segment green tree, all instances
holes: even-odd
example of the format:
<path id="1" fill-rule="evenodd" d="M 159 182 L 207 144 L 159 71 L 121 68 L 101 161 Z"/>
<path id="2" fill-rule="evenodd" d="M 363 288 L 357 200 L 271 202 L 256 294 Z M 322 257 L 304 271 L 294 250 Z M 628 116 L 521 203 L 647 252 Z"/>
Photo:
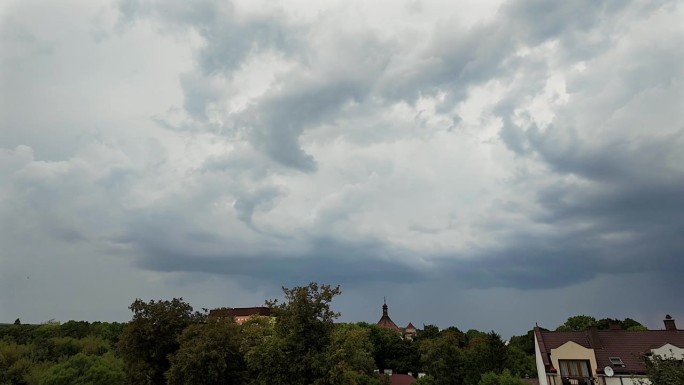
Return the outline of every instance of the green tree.
<path id="1" fill-rule="evenodd" d="M 231 320 L 204 324 L 191 325 L 184 331 L 180 338 L 180 348 L 171 358 L 171 365 L 168 375 L 168 385 L 236 385 L 246 383 L 246 365 L 240 350 L 240 326 Z"/>
<path id="2" fill-rule="evenodd" d="M 418 331 L 418 332 L 415 339 L 413 339 L 417 342 L 420 342 L 422 340 L 437 338 L 439 335 L 439 327 L 435 325 L 431 324 L 429 325 L 423 325 L 423 329 Z"/>
<path id="3" fill-rule="evenodd" d="M 26 383 L 25 378 L 29 373 L 34 364 L 30 358 L 32 353 L 31 348 L 27 345 L 22 345 L 11 342 L 0 341 L 0 384 L 22 385 Z"/>
<path id="4" fill-rule="evenodd" d="M 578 331 L 587 330 L 588 328 L 597 324 L 596 318 L 590 316 L 582 315 L 575 316 L 569 317 L 567 321 L 562 325 L 557 328 L 556 331 Z"/>
<path id="5" fill-rule="evenodd" d="M 401 335 L 393 330 L 382 328 L 375 324 L 371 325 L 366 324 L 362 326 L 369 330 L 369 338 L 371 342 L 374 361 L 376 366 L 381 372 L 386 369 L 391 369 L 396 373 L 418 372 L 420 364 L 420 354 L 418 348 L 420 344 L 418 341 L 413 341 L 402 339 Z"/>
<path id="6" fill-rule="evenodd" d="M 134 314 L 131 322 L 125 327 L 119 342 L 119 351 L 124 362 L 126 374 L 130 385 L 162 385 L 166 384 L 165 372 L 170 368 L 169 356 L 175 353 L 179 347 L 178 339 L 183 331 L 190 325 L 202 322 L 206 319 L 205 314 L 194 312 L 192 306 L 185 302 L 181 298 L 168 301 L 155 301 L 145 302 L 138 299 L 129 307 Z"/>
<path id="7" fill-rule="evenodd" d="M 512 336 L 509 341 L 509 346 L 516 347 L 520 349 L 526 353 L 526 354 L 533 355 L 535 354 L 534 337 L 534 330 L 529 330 L 526 334 L 518 336 Z"/>
<path id="8" fill-rule="evenodd" d="M 647 368 L 647 372 L 648 380 L 642 380 L 638 382 L 642 385 L 677 385 L 684 384 L 684 367 L 681 361 L 684 357 L 666 356 L 653 355 L 653 356 L 644 356 L 644 362 Z"/>
<path id="9" fill-rule="evenodd" d="M 491 332 L 485 335 L 481 335 L 471 342 L 466 355 L 465 382 L 469 384 L 473 384 L 478 382 L 482 374 L 488 372 L 501 373 L 503 370 L 508 359 L 508 351 L 500 336 L 492 330 Z"/>
<path id="10" fill-rule="evenodd" d="M 459 346 L 462 336 L 454 332 L 442 333 L 438 338 L 429 339 L 422 341 L 419 348 L 421 356 L 421 363 L 423 368 L 428 376 L 424 377 L 420 382 L 421 384 L 440 385 L 462 385 L 464 378 L 464 369 L 466 364 L 464 351 Z"/>
<path id="11" fill-rule="evenodd" d="M 507 356 L 505 364 L 505 368 L 518 377 L 536 377 L 537 370 L 536 368 L 535 355 L 526 354 L 522 349 L 517 346 L 508 345 L 507 350 Z"/>
<path id="12" fill-rule="evenodd" d="M 375 365 L 372 353 L 372 345 L 369 338 L 369 329 L 355 324 L 341 324 L 336 326 L 332 334 L 331 341 L 325 353 L 325 365 L 328 369 L 326 377 L 325 383 L 332 385 L 380 385 L 379 377 L 374 374 Z"/>
<path id="13" fill-rule="evenodd" d="M 335 287 L 311 283 L 307 286 L 282 289 L 286 298 L 282 304 L 276 300 L 266 302 L 271 309 L 272 315 L 276 317 L 273 336 L 263 340 L 248 353 L 246 359 L 256 383 L 260 384 L 287 385 L 307 385 L 320 383 L 328 371 L 325 365 L 324 353 L 330 343 L 335 319 L 340 315 L 331 309 L 330 305 L 334 297 L 340 294 L 339 286 Z"/>
<path id="14" fill-rule="evenodd" d="M 109 353 L 104 356 L 87 355 L 80 353 L 55 365 L 44 373 L 39 383 L 41 385 L 97 385 L 101 384 L 114 385 L 125 385 L 125 377 L 123 369 L 123 362 Z"/>
<path id="15" fill-rule="evenodd" d="M 492 372 L 488 372 L 482 375 L 478 385 L 525 385 L 525 383 L 519 378 L 512 375 L 509 371 L 505 370 L 503 373 L 499 374 Z"/>

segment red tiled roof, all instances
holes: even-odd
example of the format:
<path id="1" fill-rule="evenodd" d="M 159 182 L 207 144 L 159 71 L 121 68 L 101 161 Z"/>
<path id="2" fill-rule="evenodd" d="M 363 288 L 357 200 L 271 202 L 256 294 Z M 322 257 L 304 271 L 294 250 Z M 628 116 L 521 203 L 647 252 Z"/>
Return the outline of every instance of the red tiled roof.
<path id="1" fill-rule="evenodd" d="M 611 366 L 615 373 L 644 373 L 646 369 L 642 363 L 643 355 L 653 349 L 661 347 L 668 343 L 684 349 L 684 330 L 653 330 L 639 331 L 617 330 L 596 330 L 598 341 L 592 346 L 590 331 L 563 332 L 557 331 L 548 331 L 535 327 L 534 330 L 545 367 L 550 368 L 549 356 L 552 349 L 556 349 L 567 342 L 571 341 L 590 349 L 594 349 L 598 368 L 600 373 L 606 366 Z M 608 357 L 619 357 L 626 366 L 613 366 Z"/>
<path id="2" fill-rule="evenodd" d="M 249 308 L 224 308 L 214 309 L 209 312 L 209 317 L 240 317 L 256 315 L 265 316 L 270 316 L 270 309 L 266 307 L 251 307 Z"/>
<path id="3" fill-rule="evenodd" d="M 378 320 L 377 325 L 383 328 L 399 331 L 401 330 L 390 318 L 388 315 L 383 315 L 379 321 Z"/>
<path id="4" fill-rule="evenodd" d="M 414 325 L 411 322 L 407 325 L 406 330 L 414 329 L 414 330 L 416 329 Z"/>
<path id="5" fill-rule="evenodd" d="M 417 379 L 411 376 L 403 374 L 394 374 L 390 376 L 390 384 L 393 385 L 409 385 L 414 383 Z"/>

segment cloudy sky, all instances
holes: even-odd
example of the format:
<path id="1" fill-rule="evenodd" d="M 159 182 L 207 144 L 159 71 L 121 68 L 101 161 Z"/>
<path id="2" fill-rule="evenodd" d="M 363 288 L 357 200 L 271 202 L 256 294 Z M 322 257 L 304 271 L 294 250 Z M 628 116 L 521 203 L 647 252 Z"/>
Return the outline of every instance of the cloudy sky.
<path id="1" fill-rule="evenodd" d="M 281 287 L 317 282 L 342 285 L 343 295 L 333 303 L 344 321 L 378 321 L 384 295 L 395 322 L 496 330 L 506 337 L 528 331 L 536 322 L 551 329 L 575 314 L 637 319 L 656 329 L 667 312 L 684 322 L 684 254 L 684 4 L 678 1 L 579 1 L 287 0 L 94 0 L 70 1 L 10 0 L 0 4 L 0 322 L 40 322 L 51 319 L 129 320 L 132 300 L 184 298 L 197 308 L 254 306 L 279 296 Z"/>

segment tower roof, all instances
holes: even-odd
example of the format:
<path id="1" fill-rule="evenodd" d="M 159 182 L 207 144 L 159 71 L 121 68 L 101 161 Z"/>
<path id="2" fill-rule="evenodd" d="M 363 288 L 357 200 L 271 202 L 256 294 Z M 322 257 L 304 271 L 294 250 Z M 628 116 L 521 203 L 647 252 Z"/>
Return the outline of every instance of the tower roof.
<path id="1" fill-rule="evenodd" d="M 382 308 L 383 309 L 383 313 L 381 318 L 380 319 L 377 323 L 377 325 L 383 328 L 390 329 L 395 331 L 400 332 L 401 330 L 391 319 L 388 314 L 388 307 L 385 301 Z"/>

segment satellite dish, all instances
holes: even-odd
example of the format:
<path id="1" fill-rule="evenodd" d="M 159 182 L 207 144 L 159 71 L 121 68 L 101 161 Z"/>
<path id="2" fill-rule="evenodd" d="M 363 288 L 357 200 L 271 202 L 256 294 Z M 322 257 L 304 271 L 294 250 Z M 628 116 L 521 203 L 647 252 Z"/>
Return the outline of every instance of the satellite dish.
<path id="1" fill-rule="evenodd" d="M 614 375 L 614 371 L 612 367 L 608 366 L 604 368 L 604 372 L 607 377 L 612 377 Z"/>

